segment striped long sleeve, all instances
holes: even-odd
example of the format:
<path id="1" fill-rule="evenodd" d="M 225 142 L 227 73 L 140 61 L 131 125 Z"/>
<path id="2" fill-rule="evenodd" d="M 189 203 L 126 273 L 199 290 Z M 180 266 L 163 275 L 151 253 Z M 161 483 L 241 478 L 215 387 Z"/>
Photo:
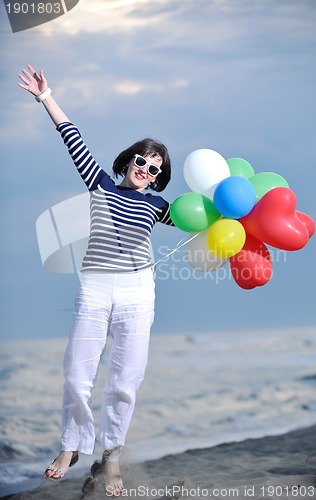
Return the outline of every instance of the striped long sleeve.
<path id="1" fill-rule="evenodd" d="M 152 229 L 156 222 L 173 225 L 170 216 L 170 204 L 160 196 L 140 192 L 115 184 L 111 178 L 98 164 L 83 141 L 79 129 L 69 122 L 58 125 L 57 129 L 60 133 L 78 171 L 90 192 L 90 234 L 88 246 L 82 265 L 82 271 L 91 269 L 118 272 L 131 272 L 140 270 L 152 266 L 150 238 Z"/>

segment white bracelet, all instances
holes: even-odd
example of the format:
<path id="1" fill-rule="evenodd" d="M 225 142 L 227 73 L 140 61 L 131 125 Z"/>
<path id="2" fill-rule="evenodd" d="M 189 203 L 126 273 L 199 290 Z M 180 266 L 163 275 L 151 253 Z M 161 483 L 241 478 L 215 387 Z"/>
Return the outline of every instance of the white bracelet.
<path id="1" fill-rule="evenodd" d="M 40 94 L 34 97 L 37 102 L 41 102 L 44 101 L 50 94 L 51 96 L 52 90 L 50 88 L 47 88 L 45 91 Z"/>

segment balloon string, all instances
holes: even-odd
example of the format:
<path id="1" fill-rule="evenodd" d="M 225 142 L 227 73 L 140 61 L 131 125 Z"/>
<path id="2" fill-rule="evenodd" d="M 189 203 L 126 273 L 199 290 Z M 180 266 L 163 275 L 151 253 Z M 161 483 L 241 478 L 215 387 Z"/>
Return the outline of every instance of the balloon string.
<path id="1" fill-rule="evenodd" d="M 157 264 L 158 264 L 167 258 L 182 247 L 191 241 L 201 233 L 197 233 L 187 240 L 184 241 L 184 243 L 180 243 L 184 240 L 183 239 L 178 242 L 175 248 L 163 257 L 154 263 L 152 266 L 153 267 L 157 266 Z"/>

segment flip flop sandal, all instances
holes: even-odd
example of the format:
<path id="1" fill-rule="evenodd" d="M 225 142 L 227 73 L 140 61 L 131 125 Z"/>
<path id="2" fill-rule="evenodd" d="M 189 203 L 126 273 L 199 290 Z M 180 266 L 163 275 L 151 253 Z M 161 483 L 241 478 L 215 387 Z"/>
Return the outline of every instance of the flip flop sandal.
<path id="1" fill-rule="evenodd" d="M 60 469 L 56 469 L 51 466 L 54 464 L 58 457 L 56 457 L 52 462 L 50 466 L 46 468 L 45 473 L 45 475 L 47 479 L 51 479 L 58 480 L 64 477 L 65 473 L 63 473 Z M 79 455 L 78 452 L 75 456 L 74 454 L 70 462 L 69 467 L 71 467 L 75 465 L 78 461 L 79 459 Z M 49 471 L 53 473 L 52 475 L 48 476 L 46 475 L 47 471 Z M 53 477 L 56 475 L 58 475 L 57 477 Z"/>

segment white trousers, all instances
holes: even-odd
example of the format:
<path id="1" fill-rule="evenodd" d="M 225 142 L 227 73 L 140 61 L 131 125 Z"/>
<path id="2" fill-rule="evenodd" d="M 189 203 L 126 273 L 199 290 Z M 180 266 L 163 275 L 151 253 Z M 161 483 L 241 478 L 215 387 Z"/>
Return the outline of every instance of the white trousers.
<path id="1" fill-rule="evenodd" d="M 95 442 L 95 431 L 94 420 L 91 408 L 91 395 L 95 382 L 100 358 L 106 344 L 107 335 L 111 335 L 113 339 L 100 413 L 100 432 L 98 437 L 105 450 L 119 446 L 123 446 L 135 405 L 136 393 L 143 379 L 147 362 L 150 331 L 154 315 L 155 284 L 152 269 L 147 269 L 136 273 L 122 273 L 82 272 L 80 277 L 81 284 L 76 301 L 73 324 L 64 359 L 64 374 L 65 378 L 62 420 L 62 450 L 69 451 L 77 450 L 86 454 L 93 454 Z"/>

